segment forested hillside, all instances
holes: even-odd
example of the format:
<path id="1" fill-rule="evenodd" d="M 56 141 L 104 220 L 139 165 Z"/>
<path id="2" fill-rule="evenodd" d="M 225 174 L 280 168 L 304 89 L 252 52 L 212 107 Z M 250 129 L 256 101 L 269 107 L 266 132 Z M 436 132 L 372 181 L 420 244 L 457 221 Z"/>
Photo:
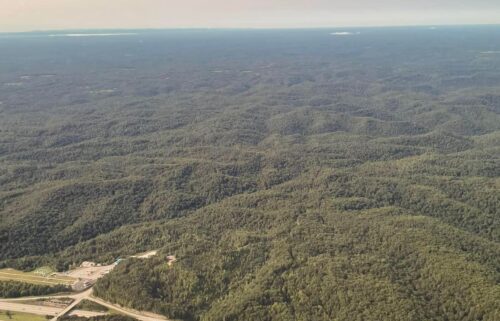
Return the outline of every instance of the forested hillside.
<path id="1" fill-rule="evenodd" d="M 453 28 L 363 29 L 342 37 L 331 34 L 332 30 L 256 31 L 150 31 L 122 37 L 49 37 L 45 34 L 0 35 L 0 266 L 29 270 L 46 264 L 62 270 L 87 260 L 105 263 L 143 251 L 157 249 L 160 254 L 148 260 L 127 259 L 93 288 L 96 295 L 113 302 L 183 320 L 320 320 L 500 321 L 500 53 L 500 27 Z M 167 255 L 176 255 L 177 262 L 167 265 Z"/>

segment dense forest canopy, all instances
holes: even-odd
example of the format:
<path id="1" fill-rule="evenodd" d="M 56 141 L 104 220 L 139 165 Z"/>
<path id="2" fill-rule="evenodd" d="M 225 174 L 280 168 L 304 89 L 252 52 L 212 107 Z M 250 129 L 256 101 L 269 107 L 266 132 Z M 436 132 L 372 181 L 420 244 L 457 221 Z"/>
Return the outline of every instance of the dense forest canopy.
<path id="1" fill-rule="evenodd" d="M 139 31 L 132 35 L 111 37 L 68 37 L 38 33 L 0 36 L 0 266 L 29 270 L 46 264 L 63 271 L 86 260 L 107 263 L 131 254 L 154 249 L 160 254 L 148 260 L 128 259 L 95 285 L 94 294 L 113 302 L 183 320 L 367 320 L 500 321 L 500 27 L 359 28 L 341 37 L 332 30 L 229 30 Z M 167 265 L 167 255 L 176 255 L 176 263 Z"/>
<path id="2" fill-rule="evenodd" d="M 0 284 L 0 298 L 15 298 L 29 296 L 38 296 L 64 292 L 70 292 L 71 288 L 67 286 L 61 285 L 47 285 L 31 284 L 22 282 L 14 281 L 2 281 Z"/>

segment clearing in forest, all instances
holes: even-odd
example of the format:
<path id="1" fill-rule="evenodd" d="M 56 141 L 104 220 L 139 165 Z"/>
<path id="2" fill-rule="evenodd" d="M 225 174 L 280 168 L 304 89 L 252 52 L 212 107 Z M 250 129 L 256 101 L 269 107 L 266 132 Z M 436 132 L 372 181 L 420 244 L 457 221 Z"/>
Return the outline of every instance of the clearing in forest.
<path id="1" fill-rule="evenodd" d="M 41 273 L 40 271 L 28 272 L 19 271 L 14 269 L 6 268 L 8 269 L 0 269 L 0 281 L 16 281 L 30 283 L 34 284 L 49 285 L 57 285 L 61 284 L 66 285 L 70 285 L 77 281 L 73 278 L 68 276 L 55 275 L 46 273 Z"/>

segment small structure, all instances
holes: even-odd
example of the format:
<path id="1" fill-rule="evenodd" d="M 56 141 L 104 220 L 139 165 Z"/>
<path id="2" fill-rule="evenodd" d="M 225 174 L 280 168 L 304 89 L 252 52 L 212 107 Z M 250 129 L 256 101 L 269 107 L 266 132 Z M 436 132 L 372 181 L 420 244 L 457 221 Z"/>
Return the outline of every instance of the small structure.
<path id="1" fill-rule="evenodd" d="M 72 285 L 72 289 L 75 291 L 80 292 L 85 290 L 93 286 L 95 282 L 95 280 L 87 279 L 80 279 Z"/>
<path id="2" fill-rule="evenodd" d="M 144 252 L 146 253 L 138 254 L 130 257 L 133 257 L 131 258 L 147 259 L 157 255 L 157 251 L 155 249 L 154 251 Z"/>
<path id="3" fill-rule="evenodd" d="M 95 262 L 85 261 L 83 263 L 82 261 L 81 267 L 84 268 L 95 267 L 96 265 L 96 263 Z"/>
<path id="4" fill-rule="evenodd" d="M 174 262 L 178 261 L 177 260 L 175 256 L 174 255 L 171 255 L 167 256 L 167 264 L 170 266 L 172 266 Z"/>

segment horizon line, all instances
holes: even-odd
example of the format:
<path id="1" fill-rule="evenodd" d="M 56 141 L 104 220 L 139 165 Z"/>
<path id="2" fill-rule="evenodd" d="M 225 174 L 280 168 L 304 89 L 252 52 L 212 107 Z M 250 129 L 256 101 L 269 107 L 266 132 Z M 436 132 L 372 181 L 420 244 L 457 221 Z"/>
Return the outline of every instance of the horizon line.
<path id="1" fill-rule="evenodd" d="M 127 31 L 131 30 L 138 31 L 165 31 L 169 30 L 173 31 L 188 30 L 250 30 L 311 30 L 332 29 L 345 28 L 343 29 L 393 28 L 408 28 L 431 27 L 471 27 L 500 26 L 500 22 L 498 23 L 476 23 L 454 24 L 412 24 L 390 25 L 377 25 L 355 26 L 344 25 L 334 26 L 299 27 L 208 27 L 159 27 L 149 28 L 145 27 L 117 28 L 108 27 L 96 28 L 78 28 L 44 29 L 36 29 L 24 31 L 0 31 L 0 34 L 19 34 L 40 33 L 53 32 L 78 31 Z"/>

